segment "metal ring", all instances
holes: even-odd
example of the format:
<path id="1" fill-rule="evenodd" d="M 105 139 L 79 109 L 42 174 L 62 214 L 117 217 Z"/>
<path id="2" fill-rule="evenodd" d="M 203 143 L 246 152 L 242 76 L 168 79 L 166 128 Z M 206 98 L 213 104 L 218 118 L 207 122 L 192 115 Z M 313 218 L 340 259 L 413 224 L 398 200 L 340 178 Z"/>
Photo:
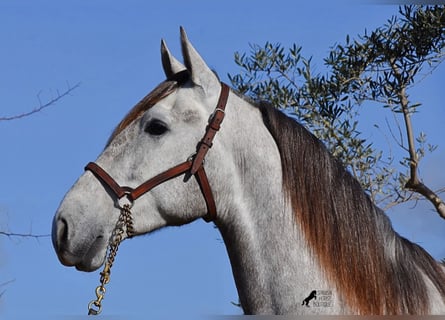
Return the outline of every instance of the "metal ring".
<path id="1" fill-rule="evenodd" d="M 225 110 L 221 108 L 216 108 L 213 113 L 215 114 L 218 110 L 219 111 L 225 114 Z"/>
<path id="2" fill-rule="evenodd" d="M 101 304 L 97 305 L 96 300 L 92 300 L 88 305 L 88 315 L 96 315 L 100 314 L 102 310 L 102 306 Z M 93 308 L 93 304 L 96 308 L 97 306 L 97 309 Z"/>
<path id="3" fill-rule="evenodd" d="M 187 158 L 187 161 L 194 161 L 194 159 L 197 154 L 196 152 L 192 154 Z M 206 158 L 205 160 L 205 157 L 202 161 L 202 165 L 205 165 Z"/>
<path id="4" fill-rule="evenodd" d="M 217 111 L 219 111 L 223 113 L 225 116 L 225 110 L 224 110 L 220 108 L 216 108 L 210 115 L 208 119 L 208 123 L 210 123 L 213 119 L 215 116 Z"/>
<path id="5" fill-rule="evenodd" d="M 128 205 L 128 207 L 130 210 L 133 206 L 134 205 L 134 201 L 130 198 L 130 192 L 125 192 L 125 195 L 117 200 L 117 206 L 119 209 L 123 209 L 124 207 L 124 205 Z M 124 200 L 123 199 L 127 200 L 127 203 L 123 203 Z"/>
<path id="6" fill-rule="evenodd" d="M 193 161 L 197 153 L 195 152 L 191 154 L 187 159 L 187 161 Z"/>

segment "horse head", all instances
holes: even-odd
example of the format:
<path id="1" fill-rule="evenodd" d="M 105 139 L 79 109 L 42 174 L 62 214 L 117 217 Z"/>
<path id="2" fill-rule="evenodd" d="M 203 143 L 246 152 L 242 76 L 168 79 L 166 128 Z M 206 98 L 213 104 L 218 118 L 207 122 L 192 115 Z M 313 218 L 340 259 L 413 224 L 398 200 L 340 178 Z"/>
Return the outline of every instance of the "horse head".
<path id="1" fill-rule="evenodd" d="M 108 242 L 119 218 L 120 196 L 113 188 L 113 184 L 107 183 L 107 179 L 112 181 L 116 186 L 130 186 L 118 190 L 132 190 L 178 164 L 183 164 L 183 171 L 138 195 L 138 199 L 129 199 L 132 203 L 132 235 L 144 234 L 168 225 L 181 225 L 206 216 L 213 200 L 212 195 L 221 193 L 219 180 L 222 176 L 221 172 L 230 172 L 229 163 L 223 159 L 223 144 L 217 139 L 210 141 L 208 148 L 213 144 L 212 151 L 202 156 L 207 156 L 206 171 L 202 170 L 197 179 L 189 179 L 196 169 L 191 168 L 199 150 L 201 138 L 210 125 L 208 120 L 214 112 L 222 91 L 220 82 L 188 40 L 186 33 L 181 27 L 181 41 L 184 65 L 172 56 L 163 40 L 161 44 L 162 65 L 167 79 L 137 104 L 115 129 L 106 146 L 93 165 L 89 164 L 86 170 L 64 197 L 54 217 L 52 237 L 54 246 L 60 261 L 67 266 L 74 266 L 81 271 L 92 271 L 103 265 Z M 101 177 L 98 170 L 104 171 L 107 178 Z M 187 167 L 188 160 L 191 167 Z"/>

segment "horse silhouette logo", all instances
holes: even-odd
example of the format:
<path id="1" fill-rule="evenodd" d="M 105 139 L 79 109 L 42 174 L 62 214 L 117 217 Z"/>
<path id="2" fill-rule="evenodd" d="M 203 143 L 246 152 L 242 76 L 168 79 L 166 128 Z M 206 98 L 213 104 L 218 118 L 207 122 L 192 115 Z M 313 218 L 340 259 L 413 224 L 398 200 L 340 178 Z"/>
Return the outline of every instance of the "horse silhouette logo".
<path id="1" fill-rule="evenodd" d="M 309 295 L 309 296 L 304 299 L 302 303 L 302 305 L 307 305 L 305 306 L 310 307 L 309 304 L 310 301 L 314 299 L 317 299 L 317 294 L 316 290 L 313 290 Z"/>

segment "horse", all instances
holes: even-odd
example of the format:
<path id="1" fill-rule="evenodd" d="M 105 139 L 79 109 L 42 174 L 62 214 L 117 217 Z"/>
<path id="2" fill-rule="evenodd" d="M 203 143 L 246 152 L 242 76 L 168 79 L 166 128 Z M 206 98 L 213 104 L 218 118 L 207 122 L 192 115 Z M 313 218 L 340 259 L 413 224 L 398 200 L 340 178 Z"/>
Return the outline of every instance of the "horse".
<path id="1" fill-rule="evenodd" d="M 302 305 L 304 305 L 308 307 L 309 307 L 309 302 L 312 300 L 317 298 L 317 294 L 316 290 L 314 290 L 302 301 Z"/>
<path id="2" fill-rule="evenodd" d="M 166 79 L 129 111 L 113 132 L 104 149 L 95 162 L 90 164 L 64 197 L 53 219 L 52 241 L 60 263 L 85 271 L 94 271 L 104 263 L 108 244 L 120 218 L 119 208 L 131 209 L 130 223 L 120 227 L 122 239 L 149 233 L 167 226 L 180 226 L 202 218 L 213 222 L 220 232 L 228 253 L 241 306 L 245 314 L 351 314 L 366 315 L 445 314 L 445 268 L 422 248 L 397 234 L 385 213 L 374 204 L 357 181 L 317 138 L 296 121 L 268 104 L 255 102 L 223 84 L 194 47 L 182 27 L 180 28 L 183 64 L 173 56 L 162 39 L 161 56 Z M 301 301 L 312 291 L 318 292 L 317 307 L 302 306 Z"/>

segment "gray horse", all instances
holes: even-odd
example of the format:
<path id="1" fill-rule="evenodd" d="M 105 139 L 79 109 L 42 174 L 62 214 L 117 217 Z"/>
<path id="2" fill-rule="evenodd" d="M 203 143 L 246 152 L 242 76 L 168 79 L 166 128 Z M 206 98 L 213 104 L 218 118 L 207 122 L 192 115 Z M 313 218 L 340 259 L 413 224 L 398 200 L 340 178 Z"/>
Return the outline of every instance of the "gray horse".
<path id="1" fill-rule="evenodd" d="M 104 176 L 90 170 L 83 174 L 65 196 L 55 216 L 53 226 L 53 244 L 62 264 L 86 271 L 96 270 L 104 263 L 108 242 L 119 218 L 116 190 L 123 190 L 122 196 L 131 201 L 131 236 L 139 236 L 170 225 L 182 225 L 207 216 L 214 203 L 214 212 L 211 218 L 220 231 L 226 245 L 243 310 L 247 314 L 435 314 L 445 313 L 445 270 L 422 248 L 399 236 L 392 228 L 389 220 L 381 210 L 374 205 L 355 179 L 329 154 L 323 144 L 299 124 L 265 104 L 257 105 L 233 91 L 228 92 L 224 121 L 218 133 L 213 136 L 204 154 L 205 164 L 198 161 L 198 168 L 205 168 L 206 181 L 189 178 L 196 173 L 184 165 L 185 171 L 158 184 L 137 197 L 121 185 L 136 187 L 186 161 L 196 162 L 203 144 L 203 134 L 207 135 L 213 125 L 208 121 L 223 96 L 220 82 L 188 40 L 185 32 L 180 30 L 184 65 L 174 58 L 163 42 L 162 59 L 167 80 L 134 107 L 118 126 L 95 163 L 105 171 L 109 181 L 104 183 Z M 332 291 L 330 307 L 307 308 L 300 303 L 313 288 Z M 116 191 L 111 187 L 114 180 Z"/>

